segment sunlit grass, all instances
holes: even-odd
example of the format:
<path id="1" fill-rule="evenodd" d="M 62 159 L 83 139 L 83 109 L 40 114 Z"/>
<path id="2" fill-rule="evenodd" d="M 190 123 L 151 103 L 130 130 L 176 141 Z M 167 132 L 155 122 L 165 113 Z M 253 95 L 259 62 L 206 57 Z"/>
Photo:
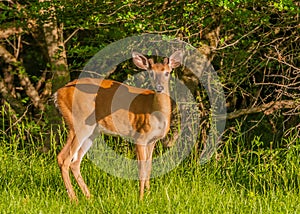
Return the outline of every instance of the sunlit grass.
<path id="1" fill-rule="evenodd" d="M 259 137 L 255 137 L 252 141 L 253 148 L 246 147 L 242 137 L 229 136 L 216 155 L 208 163 L 201 165 L 192 157 L 187 158 L 173 170 L 163 176 L 151 179 L 151 191 L 146 193 L 144 201 L 138 201 L 138 181 L 118 178 L 106 173 L 95 165 L 89 159 L 85 158 L 82 164 L 82 174 L 90 189 L 92 196 L 91 200 L 86 200 L 73 179 L 72 181 L 79 199 L 79 204 L 71 203 L 65 191 L 56 160 L 56 155 L 60 150 L 65 139 L 66 131 L 63 127 L 55 132 L 48 130 L 42 130 L 34 124 L 23 119 L 15 124 L 6 117 L 2 111 L 2 117 L 6 122 L 2 123 L 2 130 L 8 130 L 2 133 L 0 144 L 0 213 L 291 213 L 300 213 L 299 182 L 300 171 L 299 164 L 300 143 L 298 138 L 289 148 L 265 148 Z M 45 152 L 42 148 L 46 142 L 50 145 L 50 150 Z M 114 143 L 112 138 L 108 138 L 110 144 Z M 40 130 L 40 132 L 29 132 L 33 130 Z M 163 149 L 159 145 L 156 149 Z"/>
<path id="2" fill-rule="evenodd" d="M 6 154 L 1 154 L 1 178 L 0 209 L 5 213 L 80 213 L 84 212 L 117 213 L 220 213 L 284 213 L 288 211 L 299 212 L 299 198 L 297 189 L 285 191 L 286 187 L 282 184 L 282 189 L 278 187 L 264 192 L 253 188 L 247 188 L 241 184 L 235 183 L 231 176 L 221 176 L 214 163 L 210 163 L 206 166 L 201 166 L 187 161 L 169 173 L 159 178 L 152 179 L 151 191 L 147 193 L 143 202 L 138 200 L 138 182 L 133 180 L 126 180 L 109 175 L 99 169 L 87 160 L 84 161 L 82 172 L 91 190 L 93 197 L 87 201 L 76 186 L 76 190 L 80 201 L 78 205 L 70 203 L 62 183 L 56 161 L 43 156 L 33 158 Z"/>

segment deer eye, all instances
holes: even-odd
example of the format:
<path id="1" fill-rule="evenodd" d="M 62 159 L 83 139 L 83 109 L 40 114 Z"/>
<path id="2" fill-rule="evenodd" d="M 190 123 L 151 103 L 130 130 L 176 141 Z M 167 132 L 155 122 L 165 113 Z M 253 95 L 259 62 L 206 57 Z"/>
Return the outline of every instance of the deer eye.
<path id="1" fill-rule="evenodd" d="M 169 72 L 165 72 L 165 76 L 168 77 L 169 76 Z"/>

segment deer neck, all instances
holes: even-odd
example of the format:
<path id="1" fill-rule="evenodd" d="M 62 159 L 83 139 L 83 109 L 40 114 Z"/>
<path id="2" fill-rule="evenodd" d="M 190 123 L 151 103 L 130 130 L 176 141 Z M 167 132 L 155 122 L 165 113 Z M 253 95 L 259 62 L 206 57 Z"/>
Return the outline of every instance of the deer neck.
<path id="1" fill-rule="evenodd" d="M 153 107 L 153 111 L 157 111 L 161 113 L 168 122 L 169 122 L 171 113 L 171 102 L 170 97 L 168 92 L 164 92 L 166 93 L 155 93 L 154 98 Z"/>

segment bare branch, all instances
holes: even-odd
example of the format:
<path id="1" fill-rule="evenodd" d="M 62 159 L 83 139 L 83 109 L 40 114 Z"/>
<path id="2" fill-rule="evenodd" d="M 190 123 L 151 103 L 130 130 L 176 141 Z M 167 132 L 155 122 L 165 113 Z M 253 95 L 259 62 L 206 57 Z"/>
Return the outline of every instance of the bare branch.
<path id="1" fill-rule="evenodd" d="M 13 35 L 20 34 L 23 32 L 23 29 L 19 27 L 18 28 L 14 27 L 10 28 L 4 29 L 0 29 L 0 39 L 6 39 Z"/>
<path id="2" fill-rule="evenodd" d="M 280 63 L 282 63 L 298 71 L 299 72 L 300 72 L 300 68 L 294 66 L 286 62 L 281 60 L 274 57 L 269 56 L 265 54 L 265 55 L 268 59 L 272 59 L 278 61 Z"/>
<path id="3" fill-rule="evenodd" d="M 20 84 L 24 87 L 27 95 L 31 100 L 34 106 L 40 109 L 40 110 L 44 110 L 44 104 L 41 102 L 40 97 L 37 90 L 36 90 L 27 74 L 26 75 L 25 69 L 17 60 L 14 56 L 1 45 L 0 46 L 0 57 L 2 57 L 6 63 L 10 64 L 17 67 L 19 69 L 25 71 L 19 71 L 18 74 L 17 74 L 20 80 Z"/>
<path id="4" fill-rule="evenodd" d="M 280 101 L 272 101 L 269 103 L 263 104 L 259 106 L 246 109 L 243 109 L 227 114 L 227 119 L 234 119 L 244 115 L 252 114 L 257 113 L 264 112 L 264 114 L 269 115 L 273 113 L 275 111 L 281 109 L 292 109 L 297 107 L 298 105 L 299 107 L 299 101 L 293 100 L 282 100 Z"/>
<path id="5" fill-rule="evenodd" d="M 0 45 L 0 57 L 2 57 L 6 62 L 6 63 L 15 65 L 17 62 L 16 58 L 11 54 L 8 52 L 4 46 Z"/>

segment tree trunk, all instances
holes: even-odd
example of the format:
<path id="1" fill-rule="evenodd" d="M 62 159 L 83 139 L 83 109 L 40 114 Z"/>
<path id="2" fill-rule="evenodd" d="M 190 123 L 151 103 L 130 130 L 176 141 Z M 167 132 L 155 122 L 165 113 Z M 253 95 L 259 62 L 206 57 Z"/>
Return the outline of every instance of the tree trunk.
<path id="1" fill-rule="evenodd" d="M 46 84 L 47 89 L 54 93 L 61 87 L 70 81 L 70 75 L 68 70 L 68 66 L 66 57 L 66 53 L 64 45 L 63 34 L 63 25 L 58 25 L 55 12 L 55 8 L 53 4 L 51 4 L 51 0 L 39 0 L 40 3 L 50 2 L 50 6 L 47 11 L 39 11 L 43 14 L 48 14 L 48 20 L 45 20 L 43 26 L 43 31 L 46 45 L 47 53 L 50 64 L 51 73 L 52 75 L 50 79 Z M 61 117 L 55 107 L 52 101 L 47 107 L 45 114 L 45 116 L 51 125 L 53 132 L 56 137 L 56 141 L 59 142 L 59 137 L 57 133 L 58 127 L 62 122 Z M 50 148 L 50 142 L 47 142 L 43 150 L 46 151 Z"/>
<path id="2" fill-rule="evenodd" d="M 43 26 L 43 30 L 48 53 L 48 55 L 51 67 L 50 67 L 52 74 L 52 92 L 54 92 L 65 84 L 70 81 L 70 77 L 68 69 L 68 66 L 66 58 L 66 53 L 64 45 L 63 36 L 63 26 L 62 24 L 59 26 L 56 21 L 55 6 L 50 6 L 47 11 L 41 11 L 42 14 L 49 13 L 48 19 L 44 22 Z M 47 2 L 47 1 L 51 2 L 51 0 L 39 0 L 40 3 Z"/>

